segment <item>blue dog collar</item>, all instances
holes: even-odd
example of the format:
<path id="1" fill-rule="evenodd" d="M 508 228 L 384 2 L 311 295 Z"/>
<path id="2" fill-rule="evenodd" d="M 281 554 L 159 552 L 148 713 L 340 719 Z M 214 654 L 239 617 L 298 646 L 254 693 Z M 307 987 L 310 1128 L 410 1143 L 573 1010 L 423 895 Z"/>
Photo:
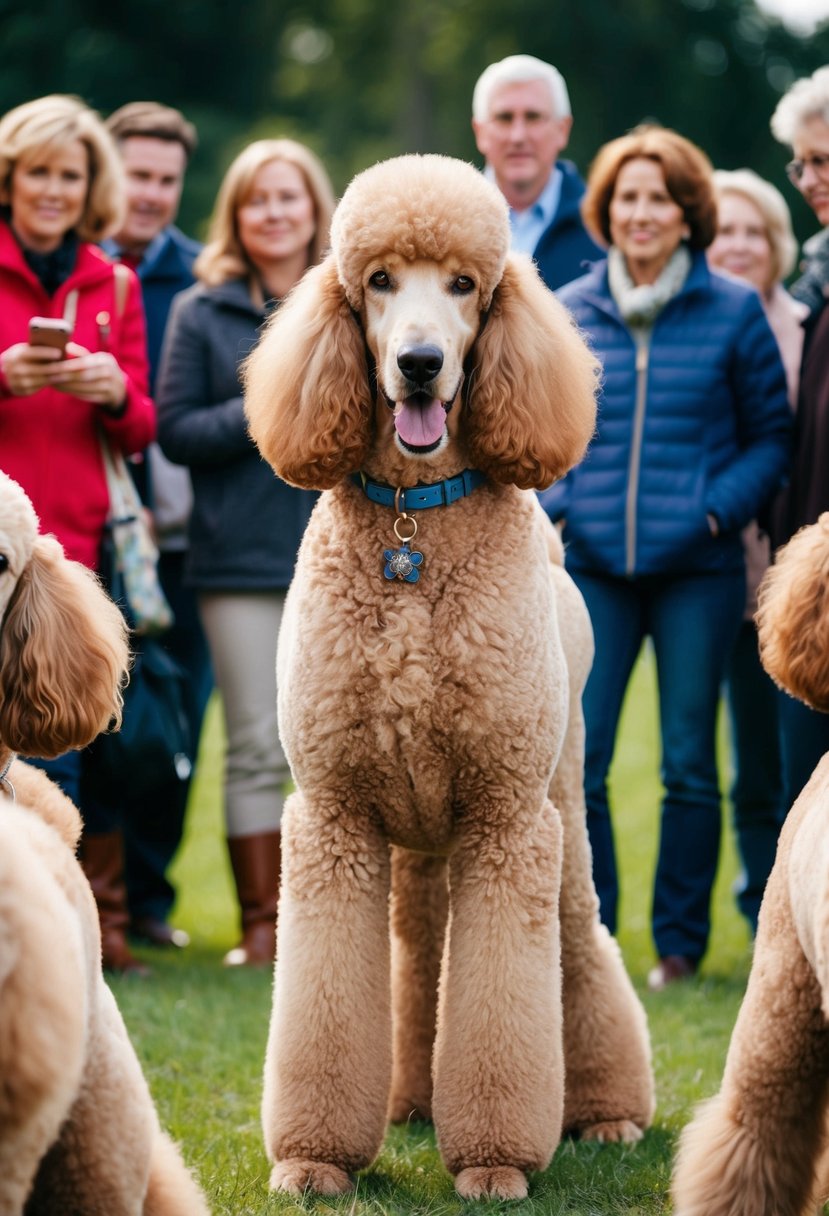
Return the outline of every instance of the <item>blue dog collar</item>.
<path id="1" fill-rule="evenodd" d="M 373 481 L 361 472 L 352 475 L 352 480 L 372 502 L 388 507 L 395 507 L 402 512 L 411 512 L 439 506 L 447 506 L 469 495 L 488 480 L 484 474 L 477 470 L 466 469 L 460 474 L 440 482 L 427 485 L 419 485 L 399 491 L 391 486 Z M 399 492 L 397 503 L 394 498 Z"/>

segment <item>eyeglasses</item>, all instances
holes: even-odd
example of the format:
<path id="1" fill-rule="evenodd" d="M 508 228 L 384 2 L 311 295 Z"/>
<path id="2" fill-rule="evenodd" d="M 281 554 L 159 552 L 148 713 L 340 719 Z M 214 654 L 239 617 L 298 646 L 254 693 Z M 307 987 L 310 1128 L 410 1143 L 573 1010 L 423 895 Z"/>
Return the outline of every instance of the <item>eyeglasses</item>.
<path id="1" fill-rule="evenodd" d="M 785 170 L 790 181 L 795 185 L 799 185 L 807 167 L 811 167 L 818 178 L 825 181 L 829 179 L 829 154 L 817 154 L 806 158 L 792 160 L 786 165 Z"/>

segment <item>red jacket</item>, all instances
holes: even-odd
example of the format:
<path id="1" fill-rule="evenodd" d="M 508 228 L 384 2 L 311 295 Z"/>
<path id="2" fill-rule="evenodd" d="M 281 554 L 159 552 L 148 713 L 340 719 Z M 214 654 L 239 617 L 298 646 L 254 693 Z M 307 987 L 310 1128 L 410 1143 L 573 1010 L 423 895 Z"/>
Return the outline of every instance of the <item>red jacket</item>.
<path id="1" fill-rule="evenodd" d="M 108 507 L 108 493 L 96 426 L 99 422 L 108 434 L 111 444 L 128 455 L 144 449 L 155 436 L 155 409 L 147 393 L 148 379 L 144 315 L 138 280 L 132 275 L 121 318 L 116 316 L 114 264 L 95 245 L 80 243 L 74 271 L 51 298 L 28 266 L 8 225 L 0 220 L 0 353 L 15 343 L 27 341 L 29 320 L 33 316 L 63 317 L 67 294 L 75 288 L 79 293 L 73 339 L 91 351 L 110 349 L 127 379 L 127 408 L 117 419 L 103 408 L 49 387 L 27 397 L 12 397 L 0 373 L 0 468 L 24 488 L 39 515 L 42 531 L 55 534 L 69 557 L 95 569 Z M 110 334 L 98 321 L 101 312 L 109 313 Z"/>

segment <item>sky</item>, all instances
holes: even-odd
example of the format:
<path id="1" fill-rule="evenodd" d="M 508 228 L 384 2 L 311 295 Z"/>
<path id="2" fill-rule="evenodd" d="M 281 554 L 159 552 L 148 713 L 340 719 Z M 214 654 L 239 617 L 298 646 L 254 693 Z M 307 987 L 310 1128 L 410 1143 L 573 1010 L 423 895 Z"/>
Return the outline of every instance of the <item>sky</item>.
<path id="1" fill-rule="evenodd" d="M 811 33 L 818 22 L 829 18 L 829 0 L 757 0 L 758 6 L 768 12 L 780 17 L 795 33 Z"/>

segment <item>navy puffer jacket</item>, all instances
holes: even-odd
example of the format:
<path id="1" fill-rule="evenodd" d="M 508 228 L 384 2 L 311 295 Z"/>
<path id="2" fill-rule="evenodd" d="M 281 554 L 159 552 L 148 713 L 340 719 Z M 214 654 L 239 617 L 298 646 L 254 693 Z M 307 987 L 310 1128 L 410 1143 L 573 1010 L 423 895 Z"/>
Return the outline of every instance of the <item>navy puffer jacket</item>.
<path id="1" fill-rule="evenodd" d="M 740 532 L 782 484 L 789 463 L 791 419 L 781 358 L 756 291 L 741 283 L 710 272 L 703 253 L 695 253 L 685 285 L 656 318 L 649 341 L 638 349 L 611 296 L 605 262 L 557 293 L 570 310 L 605 368 L 598 406 L 597 432 L 582 463 L 540 497 L 552 520 L 563 520 L 568 568 L 623 576 L 739 569 L 743 560 Z M 720 533 L 714 537 L 707 515 L 714 515 Z"/>

